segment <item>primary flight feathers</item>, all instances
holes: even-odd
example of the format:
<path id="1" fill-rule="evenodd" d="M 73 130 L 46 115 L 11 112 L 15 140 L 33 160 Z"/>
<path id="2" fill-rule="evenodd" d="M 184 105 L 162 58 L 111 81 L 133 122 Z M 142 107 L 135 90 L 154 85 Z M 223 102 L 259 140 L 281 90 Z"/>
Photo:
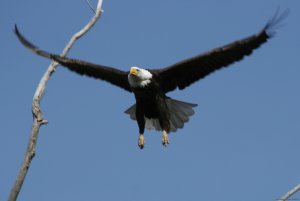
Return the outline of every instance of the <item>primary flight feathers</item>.
<path id="1" fill-rule="evenodd" d="M 150 72 L 158 75 L 162 81 L 161 86 L 164 92 L 169 92 L 177 88 L 183 89 L 194 82 L 223 67 L 225 67 L 237 61 L 241 60 L 246 56 L 250 55 L 254 49 L 258 48 L 262 44 L 274 35 L 274 28 L 288 15 L 288 10 L 286 10 L 279 15 L 278 10 L 273 18 L 267 23 L 261 31 L 256 34 L 229 44 L 219 48 L 214 49 L 205 53 L 174 64 L 166 68 L 154 70 L 149 70 Z M 17 25 L 15 25 L 15 32 L 22 44 L 37 54 L 54 60 L 71 70 L 79 74 L 88 76 L 107 81 L 128 91 L 131 91 L 127 78 L 129 72 L 122 71 L 115 68 L 92 63 L 76 59 L 72 59 L 67 57 L 62 57 L 58 55 L 49 53 L 38 48 L 31 43 L 22 36 L 18 29 Z"/>

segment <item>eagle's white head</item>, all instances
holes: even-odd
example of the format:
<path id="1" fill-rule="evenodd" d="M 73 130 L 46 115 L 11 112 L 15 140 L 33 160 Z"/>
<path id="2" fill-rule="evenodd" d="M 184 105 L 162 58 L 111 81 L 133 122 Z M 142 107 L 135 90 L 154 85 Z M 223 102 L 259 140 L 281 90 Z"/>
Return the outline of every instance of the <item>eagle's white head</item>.
<path id="1" fill-rule="evenodd" d="M 130 68 L 130 71 L 128 75 L 128 80 L 131 87 L 144 87 L 148 85 L 151 81 L 152 75 L 148 70 L 142 69 L 134 66 Z"/>

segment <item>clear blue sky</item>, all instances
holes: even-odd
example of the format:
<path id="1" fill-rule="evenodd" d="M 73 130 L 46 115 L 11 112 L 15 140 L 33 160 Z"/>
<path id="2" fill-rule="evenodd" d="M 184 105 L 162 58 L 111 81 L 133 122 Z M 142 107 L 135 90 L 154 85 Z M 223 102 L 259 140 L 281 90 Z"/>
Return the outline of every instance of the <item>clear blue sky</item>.
<path id="1" fill-rule="evenodd" d="M 146 146 L 144 150 L 137 148 L 138 129 L 136 123 L 128 118 L 123 112 L 134 103 L 133 95 L 104 82 L 79 76 L 63 68 L 58 68 L 49 83 L 42 104 L 42 109 L 49 124 L 42 127 L 35 157 L 19 197 L 19 201 L 38 200 L 48 201 L 117 200 L 140 201 L 181 200 L 232 201 L 273 201 L 300 182 L 300 106 L 300 64 L 299 60 L 300 44 L 300 2 L 296 0 L 259 0 L 245 1 L 189 0 L 185 1 L 163 0 L 143 1 L 139 0 L 115 1 L 104 0 L 102 17 L 91 31 L 76 43 L 69 56 L 128 70 L 132 65 L 149 68 L 159 68 L 258 32 L 274 13 L 279 4 L 282 9 L 289 8 L 291 13 L 273 39 L 249 57 L 200 81 L 183 91 L 177 91 L 167 94 L 174 98 L 198 104 L 195 114 L 182 130 L 170 135 L 170 145 L 166 148 L 161 145 L 161 132 L 146 131 Z M 59 54 L 73 33 L 86 24 L 92 14 L 84 0 L 57 0 L 45 1 L 31 0 L 27 1 L 3 1 L 0 10 L 0 64 L 1 68 L 0 81 L 1 98 L 0 129 L 0 200 L 6 200 L 16 177 L 25 152 L 32 122 L 31 105 L 33 94 L 40 79 L 49 64 L 49 60 L 36 56 L 20 45 L 12 31 L 15 22 L 26 37 L 42 48 Z M 293 197 L 300 200 L 299 193 Z"/>

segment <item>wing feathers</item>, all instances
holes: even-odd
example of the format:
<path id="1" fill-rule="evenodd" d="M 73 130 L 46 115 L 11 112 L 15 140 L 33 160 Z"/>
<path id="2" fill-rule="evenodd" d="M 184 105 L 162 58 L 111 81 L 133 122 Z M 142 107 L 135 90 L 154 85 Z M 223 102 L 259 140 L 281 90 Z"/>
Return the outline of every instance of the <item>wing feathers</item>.
<path id="1" fill-rule="evenodd" d="M 274 35 L 274 29 L 278 27 L 280 22 L 288 15 L 289 11 L 285 10 L 282 14 L 279 14 L 279 8 L 275 14 L 273 18 L 268 22 L 260 32 L 256 34 L 246 38 L 234 42 L 224 46 L 205 53 L 177 63 L 166 68 L 158 70 L 153 70 L 160 78 L 162 88 L 164 92 L 168 92 L 174 90 L 178 87 L 179 89 L 183 89 L 193 83 L 215 71 L 222 68 L 227 66 L 235 62 L 242 60 L 245 56 L 249 56 L 255 49 L 259 47 Z"/>
<path id="2" fill-rule="evenodd" d="M 114 68 L 101 65 L 99 65 L 87 62 L 81 60 L 73 59 L 65 57 L 62 57 L 58 55 L 49 53 L 45 51 L 41 50 L 25 39 L 25 37 L 21 35 L 16 25 L 15 26 L 15 33 L 22 44 L 29 49 L 35 53 L 39 55 L 53 60 L 59 63 L 63 66 L 68 68 L 68 69 L 81 75 L 84 75 L 109 82 L 130 92 L 132 91 L 128 82 L 128 72 L 125 72 Z"/>

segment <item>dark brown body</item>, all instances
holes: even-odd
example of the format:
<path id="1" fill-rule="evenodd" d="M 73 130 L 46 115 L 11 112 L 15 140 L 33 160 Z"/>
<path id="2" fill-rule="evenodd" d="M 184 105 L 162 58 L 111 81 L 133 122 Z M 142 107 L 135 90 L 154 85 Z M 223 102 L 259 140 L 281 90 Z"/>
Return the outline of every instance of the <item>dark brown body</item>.
<path id="1" fill-rule="evenodd" d="M 170 114 L 169 109 L 166 102 L 167 97 L 166 96 L 162 91 L 158 83 L 159 83 L 156 79 L 156 77 L 153 77 L 150 82 L 147 86 L 143 87 L 132 88 L 132 90 L 135 96 L 136 102 L 136 119 L 138 123 L 140 133 L 144 133 L 145 125 L 145 116 L 149 119 L 158 119 L 161 129 L 166 131 L 169 132 L 170 128 Z"/>

